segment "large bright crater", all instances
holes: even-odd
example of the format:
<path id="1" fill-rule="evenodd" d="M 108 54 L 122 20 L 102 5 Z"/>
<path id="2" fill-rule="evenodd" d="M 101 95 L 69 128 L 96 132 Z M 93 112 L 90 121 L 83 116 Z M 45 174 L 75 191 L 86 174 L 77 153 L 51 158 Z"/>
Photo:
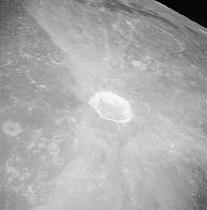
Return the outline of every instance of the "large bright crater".
<path id="1" fill-rule="evenodd" d="M 100 92 L 96 92 L 89 100 L 89 104 L 93 107 L 100 117 L 101 117 L 107 120 L 124 123 L 125 122 L 129 122 L 132 118 L 132 111 L 131 106 L 127 100 L 122 97 L 117 95 L 110 91 L 98 91 Z"/>

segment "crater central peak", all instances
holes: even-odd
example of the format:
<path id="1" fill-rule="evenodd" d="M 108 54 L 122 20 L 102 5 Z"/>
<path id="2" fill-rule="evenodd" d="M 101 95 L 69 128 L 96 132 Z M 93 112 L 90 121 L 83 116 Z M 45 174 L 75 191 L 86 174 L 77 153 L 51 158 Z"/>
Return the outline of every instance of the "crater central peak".
<path id="1" fill-rule="evenodd" d="M 132 117 L 132 111 L 130 103 L 124 98 L 110 91 L 98 91 L 100 92 L 96 92 L 89 100 L 89 103 L 95 110 L 98 114 L 98 115 L 104 119 L 108 120 L 122 123 L 131 121 Z"/>

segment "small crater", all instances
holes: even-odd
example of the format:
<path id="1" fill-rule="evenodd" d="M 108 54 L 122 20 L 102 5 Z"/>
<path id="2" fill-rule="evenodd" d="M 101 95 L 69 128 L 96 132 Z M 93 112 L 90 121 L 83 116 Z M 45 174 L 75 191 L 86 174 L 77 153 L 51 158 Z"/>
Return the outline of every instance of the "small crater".
<path id="1" fill-rule="evenodd" d="M 2 124 L 2 131 L 7 135 L 14 137 L 20 135 L 23 131 L 23 129 L 19 123 L 12 120 L 6 120 L 8 121 L 4 121 Z"/>

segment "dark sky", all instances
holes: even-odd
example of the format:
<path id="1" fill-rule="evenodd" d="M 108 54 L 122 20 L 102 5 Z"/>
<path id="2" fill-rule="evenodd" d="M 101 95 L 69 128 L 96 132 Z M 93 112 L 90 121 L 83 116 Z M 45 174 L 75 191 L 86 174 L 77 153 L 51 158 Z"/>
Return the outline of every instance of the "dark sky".
<path id="1" fill-rule="evenodd" d="M 207 28 L 207 0 L 156 0 L 159 2 L 167 6 L 181 14 L 198 23 L 203 26 Z"/>

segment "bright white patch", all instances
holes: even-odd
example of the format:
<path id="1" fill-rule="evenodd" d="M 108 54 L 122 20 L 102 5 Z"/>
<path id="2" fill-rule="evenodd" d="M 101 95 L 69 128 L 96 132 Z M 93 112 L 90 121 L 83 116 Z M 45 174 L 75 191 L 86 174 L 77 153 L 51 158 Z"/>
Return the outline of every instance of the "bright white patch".
<path id="1" fill-rule="evenodd" d="M 128 101 L 122 97 L 117 95 L 112 92 L 108 91 L 100 91 L 96 93 L 95 94 L 95 95 L 90 98 L 89 103 L 96 111 L 99 115 L 101 117 L 107 120 L 119 122 L 128 122 L 131 120 L 132 116 L 132 112 L 131 107 Z"/>

